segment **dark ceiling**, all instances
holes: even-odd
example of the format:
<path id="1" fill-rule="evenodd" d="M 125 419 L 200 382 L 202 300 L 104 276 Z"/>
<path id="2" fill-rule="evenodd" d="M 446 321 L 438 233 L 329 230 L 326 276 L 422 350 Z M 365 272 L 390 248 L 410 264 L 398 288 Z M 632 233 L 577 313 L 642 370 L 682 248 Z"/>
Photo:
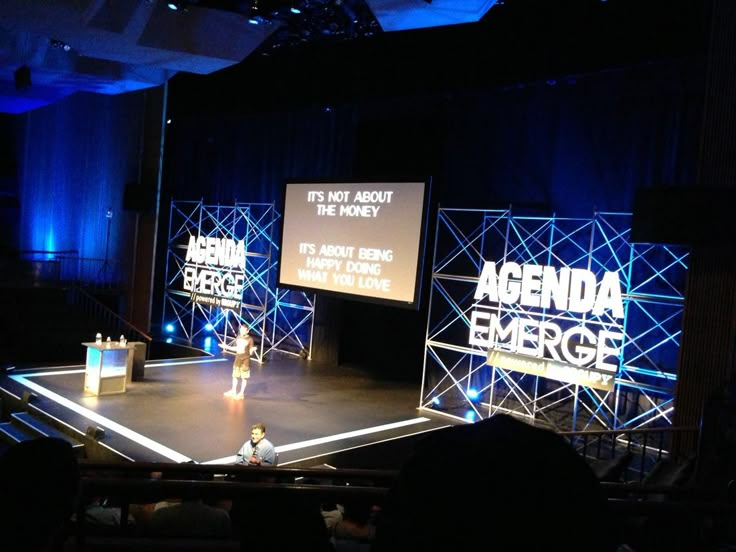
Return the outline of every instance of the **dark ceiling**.
<path id="1" fill-rule="evenodd" d="M 116 94 L 158 86 L 178 73 L 207 75 L 237 64 L 250 57 L 264 57 L 318 43 L 335 43 L 420 28 L 438 27 L 478 22 L 497 0 L 72 0 L 3 0 L 0 12 L 0 112 L 19 113 L 52 103 L 77 91 Z"/>
<path id="2" fill-rule="evenodd" d="M 372 36 L 383 31 L 375 15 L 364 0 L 190 0 L 190 2 L 181 2 L 182 7 L 190 4 L 209 9 L 216 9 L 240 14 L 248 19 L 249 24 L 261 25 L 275 23 L 278 27 L 254 53 L 263 55 L 316 42 L 332 42 Z"/>
<path id="3" fill-rule="evenodd" d="M 556 2 L 533 0 L 508 0 L 495 4 L 478 23 L 379 33 L 346 40 L 333 39 L 315 40 L 294 48 L 283 44 L 274 48 L 267 39 L 259 50 L 265 55 L 251 55 L 243 62 L 208 76 L 181 73 L 171 80 L 169 110 L 177 115 L 211 112 L 249 112 L 287 108 L 297 105 L 325 105 L 371 97 L 391 97 L 431 93 L 442 97 L 461 90 L 514 87 L 572 81 L 585 74 L 616 70 L 636 66 L 645 75 L 649 65 L 690 59 L 701 66 L 708 48 L 709 2 L 698 0 L 571 0 Z"/>
<path id="4" fill-rule="evenodd" d="M 78 91 L 113 95 L 158 86 L 177 75 L 177 80 L 193 88 L 192 96 L 199 99 L 204 89 L 218 103 L 228 94 L 248 95 L 261 103 L 296 96 L 310 102 L 323 95 L 327 87 L 335 99 L 368 93 L 409 92 L 433 87 L 498 85 L 649 62 L 663 58 L 702 55 L 706 48 L 708 0 L 404 0 L 0 0 L 0 113 L 20 113 L 50 104 Z M 229 85 L 243 82 L 245 91 Z"/>

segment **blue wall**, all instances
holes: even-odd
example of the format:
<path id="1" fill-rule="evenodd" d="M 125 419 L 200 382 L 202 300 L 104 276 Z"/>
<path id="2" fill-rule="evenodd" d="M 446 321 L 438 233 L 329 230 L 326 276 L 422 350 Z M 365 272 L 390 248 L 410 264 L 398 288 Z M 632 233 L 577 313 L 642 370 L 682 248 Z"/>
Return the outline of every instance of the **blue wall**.
<path id="1" fill-rule="evenodd" d="M 105 214 L 111 209 L 108 259 L 119 259 L 131 237 L 127 230 L 123 208 L 125 185 L 138 179 L 141 126 L 143 122 L 143 93 L 133 93 L 117 96 L 78 94 L 57 103 L 20 116 L 17 148 L 20 209 L 19 249 L 53 251 L 76 250 L 82 258 L 105 259 L 108 219 Z"/>

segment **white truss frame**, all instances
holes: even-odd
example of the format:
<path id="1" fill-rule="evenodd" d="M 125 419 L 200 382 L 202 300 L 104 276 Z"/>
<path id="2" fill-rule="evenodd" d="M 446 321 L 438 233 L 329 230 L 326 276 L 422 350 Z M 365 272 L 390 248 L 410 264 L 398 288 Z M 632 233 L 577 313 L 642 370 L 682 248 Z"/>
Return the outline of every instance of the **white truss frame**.
<path id="1" fill-rule="evenodd" d="M 511 210 L 442 209 L 438 211 L 420 404 L 418 408 L 473 421 L 501 412 L 523 417 L 557 430 L 630 429 L 671 426 L 688 254 L 684 247 L 629 242 L 631 214 L 598 212 L 590 219 L 514 216 Z M 487 350 L 469 344 L 470 314 L 476 306 L 474 295 L 484 261 L 490 261 L 589 269 L 596 274 L 617 269 L 621 278 L 625 315 L 623 328 L 608 315 L 584 317 L 583 324 L 618 328 L 624 335 L 618 369 L 611 392 L 486 365 Z M 541 314 L 547 319 L 563 323 L 581 319 L 576 313 L 556 312 Z M 525 307 L 499 308 L 497 312 L 503 320 L 527 314 Z"/>
<path id="2" fill-rule="evenodd" d="M 241 323 L 247 323 L 259 337 L 256 358 L 260 363 L 271 353 L 276 351 L 292 355 L 310 358 L 314 317 L 315 295 L 276 287 L 278 264 L 278 244 L 275 237 L 280 216 L 272 203 L 238 203 L 232 206 L 205 205 L 200 201 L 172 201 L 169 222 L 169 239 L 167 248 L 165 298 L 162 316 L 162 325 L 176 321 L 180 340 L 192 345 L 213 334 L 220 343 L 229 342 L 236 336 Z M 191 234 L 245 241 L 244 289 L 240 309 L 236 311 L 192 302 L 182 283 L 186 256 L 186 245 Z M 208 323 L 214 328 L 211 334 L 206 328 Z"/>

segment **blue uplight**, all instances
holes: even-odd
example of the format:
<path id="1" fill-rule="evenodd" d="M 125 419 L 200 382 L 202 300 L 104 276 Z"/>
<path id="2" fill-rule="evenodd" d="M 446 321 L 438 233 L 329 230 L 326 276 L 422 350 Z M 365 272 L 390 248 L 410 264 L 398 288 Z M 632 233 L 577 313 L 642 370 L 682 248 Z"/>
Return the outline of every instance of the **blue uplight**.
<path id="1" fill-rule="evenodd" d="M 474 422 L 476 418 L 476 414 L 474 410 L 467 410 L 464 417 L 467 421 Z"/>
<path id="2" fill-rule="evenodd" d="M 170 323 L 165 326 L 165 331 L 169 333 L 172 333 L 174 330 L 175 329 L 173 324 Z"/>
<path id="3" fill-rule="evenodd" d="M 470 388 L 467 392 L 467 396 L 472 400 L 478 399 L 479 393 L 476 389 Z"/>
<path id="4" fill-rule="evenodd" d="M 172 343 L 173 339 L 171 337 L 167 337 L 169 338 L 166 338 L 165 342 L 168 343 Z"/>
<path id="5" fill-rule="evenodd" d="M 209 332 L 213 331 L 214 327 L 211 323 L 207 323 L 204 328 L 205 330 Z M 209 339 L 208 337 L 207 339 Z"/>
<path id="6" fill-rule="evenodd" d="M 204 340 L 204 349 L 209 352 L 212 346 L 212 338 L 208 336 Z"/>
<path id="7" fill-rule="evenodd" d="M 432 404 L 435 406 L 439 406 L 441 403 L 440 398 L 435 396 L 432 400 Z"/>

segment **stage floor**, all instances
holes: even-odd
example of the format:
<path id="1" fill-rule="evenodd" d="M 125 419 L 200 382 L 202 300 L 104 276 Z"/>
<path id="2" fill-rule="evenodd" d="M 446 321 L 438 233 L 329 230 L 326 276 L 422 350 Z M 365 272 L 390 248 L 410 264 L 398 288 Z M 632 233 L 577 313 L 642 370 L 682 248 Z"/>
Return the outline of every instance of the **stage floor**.
<path id="1" fill-rule="evenodd" d="M 280 465 L 321 465 L 323 459 L 342 451 L 419 434 L 452 424 L 447 418 L 418 411 L 420 389 L 418 384 L 377 380 L 359 369 L 325 365 L 284 355 L 261 364 L 251 362 L 251 376 L 244 401 L 223 397 L 231 382 L 232 356 L 220 356 L 146 362 L 144 381 L 128 383 L 126 393 L 98 396 L 84 395 L 84 366 L 49 367 L 42 369 L 8 371 L 0 382 L 0 387 L 20 398 L 26 390 L 33 393 L 32 406 L 83 433 L 91 426 L 103 428 L 105 433 L 101 443 L 125 457 L 135 461 L 171 462 L 230 463 L 243 442 L 250 436 L 250 425 L 260 421 L 267 426 L 267 437 L 276 445 Z"/>

